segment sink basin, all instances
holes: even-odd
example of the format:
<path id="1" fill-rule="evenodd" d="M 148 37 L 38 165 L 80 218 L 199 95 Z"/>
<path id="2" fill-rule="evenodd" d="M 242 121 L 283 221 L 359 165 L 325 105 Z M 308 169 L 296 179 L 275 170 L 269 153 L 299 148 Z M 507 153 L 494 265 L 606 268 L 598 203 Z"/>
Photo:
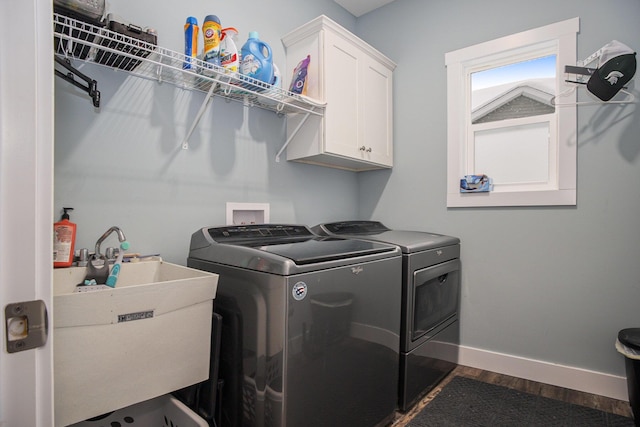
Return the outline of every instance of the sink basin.
<path id="1" fill-rule="evenodd" d="M 65 426 L 171 392 L 205 380 L 209 377 L 211 324 L 213 304 L 217 288 L 218 275 L 165 262 L 158 258 L 147 261 L 122 264 L 116 287 L 88 292 L 74 293 L 75 287 L 85 279 L 86 267 L 74 267 L 54 270 L 53 292 L 55 422 L 56 426 Z"/>
<path id="2" fill-rule="evenodd" d="M 119 275 L 115 288 L 74 294 L 75 286 L 84 281 L 86 274 L 86 267 L 73 267 L 54 270 L 54 328 L 95 324 L 118 323 L 118 316 L 132 312 L 143 307 L 153 307 L 157 315 L 194 302 L 214 299 L 217 288 L 217 275 L 202 271 L 165 262 L 158 257 L 151 260 L 132 263 L 123 263 Z"/>

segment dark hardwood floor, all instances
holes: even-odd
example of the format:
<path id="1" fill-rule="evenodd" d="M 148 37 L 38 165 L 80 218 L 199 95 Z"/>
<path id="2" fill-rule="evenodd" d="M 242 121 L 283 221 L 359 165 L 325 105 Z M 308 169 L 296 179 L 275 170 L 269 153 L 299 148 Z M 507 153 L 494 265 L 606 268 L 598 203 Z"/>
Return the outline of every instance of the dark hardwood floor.
<path id="1" fill-rule="evenodd" d="M 633 416 L 628 402 L 550 385 L 473 368 L 462 366 L 458 366 L 433 390 L 408 411 L 403 414 L 398 413 L 391 427 L 403 427 L 432 400 L 449 381 L 455 376 L 463 376 L 529 393 L 576 404 L 627 417 Z"/>

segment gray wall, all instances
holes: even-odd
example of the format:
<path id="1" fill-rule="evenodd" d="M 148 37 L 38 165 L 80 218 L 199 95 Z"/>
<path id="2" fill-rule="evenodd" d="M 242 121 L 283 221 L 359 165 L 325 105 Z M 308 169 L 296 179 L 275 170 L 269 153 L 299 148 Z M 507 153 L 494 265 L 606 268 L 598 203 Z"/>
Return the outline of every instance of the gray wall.
<path id="1" fill-rule="evenodd" d="M 578 57 L 582 60 L 614 38 L 640 50 L 640 3 L 636 0 L 594 1 L 535 1 L 494 0 L 487 2 L 456 0 L 401 0 L 357 19 L 357 33 L 399 64 L 394 74 L 395 166 L 392 172 L 373 172 L 359 175 L 360 199 L 359 216 L 376 218 L 395 228 L 430 230 L 461 237 L 462 243 L 463 276 L 462 335 L 463 345 L 544 361 L 624 376 L 623 358 L 613 347 L 619 329 L 640 326 L 640 226 L 640 191 L 635 187 L 640 180 L 640 114 L 636 105 L 578 106 L 578 203 L 576 207 L 446 209 L 446 150 L 447 138 L 445 53 L 488 40 L 579 16 Z M 638 96 L 637 77 L 629 87 Z M 580 101 L 594 99 L 581 92 Z"/>
<path id="2" fill-rule="evenodd" d="M 284 141 L 284 120 L 271 113 L 215 99 L 191 139 L 188 152 L 178 146 L 204 96 L 91 65 L 82 69 L 98 80 L 104 103 L 99 112 L 93 110 L 87 98 L 57 78 L 56 83 L 55 209 L 74 206 L 73 220 L 78 223 L 78 247 L 93 247 L 98 236 L 111 225 L 121 225 L 136 252 L 160 252 L 169 261 L 185 264 L 190 233 L 201 226 L 225 223 L 225 202 L 270 202 L 272 222 L 314 223 L 347 218 L 376 218 L 395 228 L 429 230 L 461 237 L 463 266 L 462 345 L 619 375 L 624 375 L 623 360 L 612 348 L 618 329 L 640 325 L 640 261 L 639 193 L 634 184 L 640 182 L 638 113 L 635 106 L 578 107 L 578 207 L 446 209 L 446 52 L 524 30 L 579 16 L 578 57 L 584 58 L 614 38 L 638 49 L 640 42 L 640 3 L 636 0 L 595 1 L 589 0 L 523 2 L 502 0 L 481 3 L 469 0 L 400 0 L 356 20 L 331 0 L 301 3 L 288 0 L 269 2 L 219 2 L 212 8 L 200 0 L 168 2 L 160 10 L 153 1 L 112 0 L 108 9 L 134 23 L 158 29 L 160 46 L 181 51 L 184 17 L 216 13 L 226 26 L 237 26 L 242 41 L 254 29 L 273 46 L 278 67 L 285 69 L 281 35 L 322 13 L 354 31 L 399 64 L 394 75 L 395 166 L 392 171 L 353 173 L 288 162 L 275 163 L 274 158 Z M 630 88 L 638 95 L 634 81 Z"/>
<path id="3" fill-rule="evenodd" d="M 275 156 L 285 142 L 285 120 L 274 113 L 215 98 L 190 139 L 190 148 L 184 152 L 180 144 L 204 98 L 204 94 L 130 76 L 126 73 L 92 65 L 83 65 L 81 71 L 97 80 L 102 99 L 99 111 L 94 110 L 88 97 L 71 85 L 57 78 L 55 82 L 55 221 L 62 206 L 73 206 L 72 220 L 78 224 L 77 247 L 93 248 L 98 237 L 112 225 L 119 225 L 124 231 L 134 253 L 161 253 L 167 261 L 186 264 L 190 234 L 200 227 L 225 224 L 226 202 L 246 202 L 269 203 L 271 222 L 316 224 L 338 211 L 347 218 L 357 214 L 357 176 L 353 173 L 289 162 L 275 162 Z M 283 35 L 323 13 L 352 30 L 356 19 L 331 0 L 309 2 L 303 7 L 291 0 L 210 3 L 199 0 L 164 2 L 161 8 L 152 0 L 110 0 L 106 9 L 128 22 L 157 29 L 159 46 L 179 52 L 183 51 L 183 26 L 187 15 L 196 16 L 201 26 L 206 14 L 218 14 L 224 27 L 233 26 L 239 30 L 238 44 L 244 43 L 249 31 L 255 30 L 273 47 L 275 63 L 285 73 L 284 50 L 280 39 Z M 102 247 L 115 246 L 117 242 L 113 236 Z"/>

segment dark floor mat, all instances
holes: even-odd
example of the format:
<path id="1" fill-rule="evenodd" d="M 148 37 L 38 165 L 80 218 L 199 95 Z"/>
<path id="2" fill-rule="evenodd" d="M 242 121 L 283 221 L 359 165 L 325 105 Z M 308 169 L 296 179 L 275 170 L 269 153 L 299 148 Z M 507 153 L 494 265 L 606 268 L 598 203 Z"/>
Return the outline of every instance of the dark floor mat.
<path id="1" fill-rule="evenodd" d="M 620 427 L 624 426 L 635 427 L 632 419 L 594 409 L 518 391 L 501 386 L 490 384 L 464 377 L 455 376 L 424 409 L 409 422 L 408 427 L 420 427 L 435 426 L 440 427 L 453 426 L 458 427 L 487 426 L 563 426 L 598 427 L 611 426 Z"/>

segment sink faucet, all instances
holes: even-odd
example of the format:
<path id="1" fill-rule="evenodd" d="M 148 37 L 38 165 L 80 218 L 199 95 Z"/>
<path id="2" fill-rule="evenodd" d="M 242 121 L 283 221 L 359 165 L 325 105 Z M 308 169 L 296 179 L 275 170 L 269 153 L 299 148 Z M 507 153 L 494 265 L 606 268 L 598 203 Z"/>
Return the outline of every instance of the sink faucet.
<path id="1" fill-rule="evenodd" d="M 116 226 L 113 226 L 107 230 L 97 241 L 95 247 L 95 257 L 99 259 L 102 255 L 100 251 L 100 245 L 110 234 L 114 232 L 117 234 L 118 238 L 121 243 L 126 241 L 125 235 L 120 228 Z"/>

